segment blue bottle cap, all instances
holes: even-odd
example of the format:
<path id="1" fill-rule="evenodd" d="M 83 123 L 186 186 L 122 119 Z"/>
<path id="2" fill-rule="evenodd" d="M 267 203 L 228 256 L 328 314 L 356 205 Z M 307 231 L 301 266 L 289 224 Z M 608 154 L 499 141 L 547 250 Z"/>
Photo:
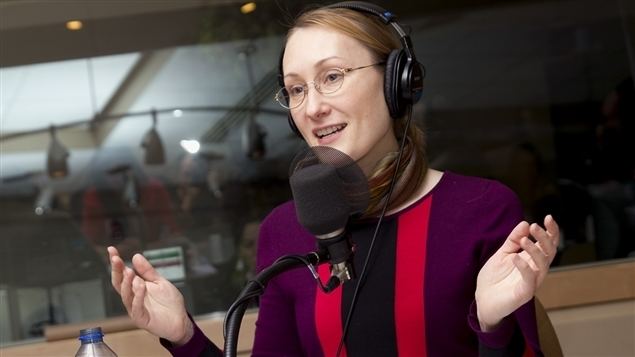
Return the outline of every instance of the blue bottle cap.
<path id="1" fill-rule="evenodd" d="M 80 330 L 80 335 L 79 337 L 80 341 L 85 342 L 98 341 L 102 341 L 103 337 L 103 333 L 101 327 L 96 327 L 92 328 L 89 328 Z"/>

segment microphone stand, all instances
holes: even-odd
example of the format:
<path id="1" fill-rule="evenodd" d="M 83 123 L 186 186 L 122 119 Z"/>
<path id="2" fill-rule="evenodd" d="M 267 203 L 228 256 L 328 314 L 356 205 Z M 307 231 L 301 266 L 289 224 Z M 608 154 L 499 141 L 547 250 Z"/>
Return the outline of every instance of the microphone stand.
<path id="1" fill-rule="evenodd" d="M 314 277 L 319 281 L 319 276 L 313 267 L 328 261 L 328 253 L 325 248 L 315 252 L 311 252 L 304 256 L 296 255 L 290 255 L 284 256 L 275 261 L 272 265 L 260 272 L 254 279 L 249 281 L 243 289 L 234 303 L 231 305 L 226 314 L 224 324 L 224 333 L 225 337 L 224 352 L 224 357 L 235 357 L 237 353 L 237 345 L 239 332 L 243 317 L 247 307 L 247 303 L 253 299 L 263 294 L 268 282 L 279 274 L 298 267 L 307 266 L 311 271 Z"/>

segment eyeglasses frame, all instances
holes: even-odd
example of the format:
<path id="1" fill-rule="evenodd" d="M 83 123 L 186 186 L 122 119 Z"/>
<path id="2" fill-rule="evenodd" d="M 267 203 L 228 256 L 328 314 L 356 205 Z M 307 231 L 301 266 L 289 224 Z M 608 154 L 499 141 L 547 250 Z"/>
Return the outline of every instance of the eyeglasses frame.
<path id="1" fill-rule="evenodd" d="M 284 103 L 289 103 L 289 96 L 283 93 L 286 89 L 286 87 L 281 87 L 276 93 L 274 98 L 277 103 L 281 106 L 286 109 L 290 110 L 295 109 L 299 107 L 303 104 L 308 93 L 309 88 L 309 84 L 312 84 L 316 91 L 321 94 L 332 94 L 336 92 L 341 88 L 343 84 L 343 80 L 338 88 L 330 92 L 323 92 L 320 88 L 320 86 L 315 83 L 317 78 L 312 81 L 303 83 L 304 90 L 302 100 L 300 100 L 296 106 L 290 107 Z M 331 70 L 337 70 L 343 73 L 345 79 L 347 74 L 352 72 L 358 70 L 375 66 L 380 65 L 384 65 L 387 63 L 384 61 L 367 65 L 356 67 L 350 67 L 346 68 L 334 67 L 326 69 L 319 73 L 327 72 Z"/>

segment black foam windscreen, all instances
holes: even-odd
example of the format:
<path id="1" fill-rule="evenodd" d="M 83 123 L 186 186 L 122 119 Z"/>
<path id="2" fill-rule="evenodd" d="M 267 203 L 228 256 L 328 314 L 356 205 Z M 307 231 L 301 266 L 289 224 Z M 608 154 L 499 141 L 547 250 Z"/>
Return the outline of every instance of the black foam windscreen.
<path id="1" fill-rule="evenodd" d="M 318 164 L 298 171 L 290 178 L 290 182 L 295 204 L 298 220 L 308 231 L 317 236 L 329 234 L 345 227 L 347 222 L 350 210 L 343 193 L 343 188 L 334 168 L 323 164 Z"/>
<path id="2" fill-rule="evenodd" d="M 360 167 L 347 155 L 333 148 L 321 146 L 317 146 L 308 149 L 298 154 L 292 163 L 290 171 L 290 182 L 299 221 L 308 231 L 317 236 L 329 234 L 345 227 L 350 215 L 361 213 L 367 208 L 369 201 L 369 191 L 366 177 Z"/>

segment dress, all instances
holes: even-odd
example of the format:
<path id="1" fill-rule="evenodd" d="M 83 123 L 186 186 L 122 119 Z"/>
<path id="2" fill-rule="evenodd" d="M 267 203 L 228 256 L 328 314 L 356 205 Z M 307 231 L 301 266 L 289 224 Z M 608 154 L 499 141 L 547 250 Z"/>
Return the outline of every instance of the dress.
<path id="1" fill-rule="evenodd" d="M 384 218 L 364 285 L 361 291 L 350 326 L 344 356 L 424 356 L 529 355 L 541 356 L 533 299 L 503 320 L 496 330 L 486 333 L 479 331 L 474 296 L 478 272 L 485 262 L 502 244 L 515 225 L 522 220 L 522 208 L 515 194 L 505 186 L 495 181 L 445 172 L 439 182 L 428 194 L 398 213 Z M 318 288 L 308 269 L 296 269 L 284 273 L 270 281 L 261 299 L 253 352 L 253 356 L 334 356 L 355 285 L 349 282 L 327 295 Z M 273 210 L 262 224 L 258 246 L 258 270 L 268 267 L 276 258 L 286 254 L 304 254 L 315 249 L 316 241 L 297 221 L 293 202 L 287 202 Z M 356 271 L 360 272 L 377 221 L 349 224 L 355 253 L 354 260 Z M 189 343 L 177 348 L 170 348 L 169 343 L 161 342 L 176 356 L 212 356 L 219 353 L 196 327 L 195 335 Z M 324 282 L 328 275 L 328 264 L 318 268 Z M 209 352 L 200 354 L 204 347 Z"/>

